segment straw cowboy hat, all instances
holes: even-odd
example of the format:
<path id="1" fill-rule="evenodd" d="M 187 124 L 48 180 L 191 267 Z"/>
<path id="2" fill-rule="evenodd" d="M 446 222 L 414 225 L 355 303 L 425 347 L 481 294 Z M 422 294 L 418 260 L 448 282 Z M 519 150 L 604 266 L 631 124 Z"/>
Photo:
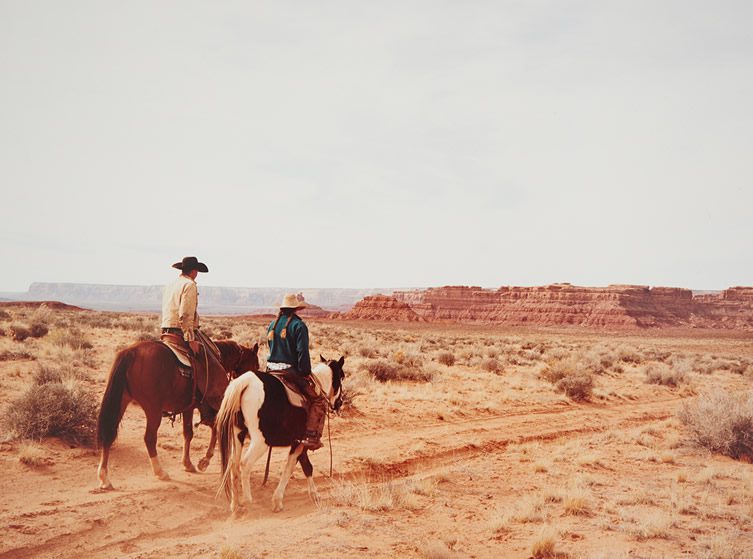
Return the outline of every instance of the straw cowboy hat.
<path id="1" fill-rule="evenodd" d="M 208 272 L 208 267 L 203 263 L 198 261 L 198 259 L 194 256 L 183 257 L 182 262 L 178 262 L 172 265 L 172 267 L 180 270 L 185 273 L 189 272 L 193 270 L 197 270 L 204 273 Z"/>
<path id="2" fill-rule="evenodd" d="M 292 293 L 287 293 L 284 297 L 282 302 L 280 306 L 281 309 L 301 309 L 306 307 L 307 305 L 303 299 L 299 299 L 297 295 Z"/>

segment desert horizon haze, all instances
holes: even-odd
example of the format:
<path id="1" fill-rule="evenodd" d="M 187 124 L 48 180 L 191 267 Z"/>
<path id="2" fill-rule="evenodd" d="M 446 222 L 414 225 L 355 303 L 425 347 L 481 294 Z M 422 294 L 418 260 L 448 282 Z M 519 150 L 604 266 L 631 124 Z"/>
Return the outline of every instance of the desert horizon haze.
<path id="1" fill-rule="evenodd" d="M 0 291 L 23 291 L 32 281 L 162 285 L 171 279 L 170 263 L 192 254 L 209 263 L 210 284 L 365 288 L 374 285 L 544 285 L 565 280 L 577 285 L 641 284 L 716 289 L 750 284 L 753 192 L 753 37 L 749 30 L 753 4 L 743 1 L 595 2 L 324 2 L 238 3 L 0 1 L 0 76 L 0 181 L 3 208 L 0 223 Z"/>

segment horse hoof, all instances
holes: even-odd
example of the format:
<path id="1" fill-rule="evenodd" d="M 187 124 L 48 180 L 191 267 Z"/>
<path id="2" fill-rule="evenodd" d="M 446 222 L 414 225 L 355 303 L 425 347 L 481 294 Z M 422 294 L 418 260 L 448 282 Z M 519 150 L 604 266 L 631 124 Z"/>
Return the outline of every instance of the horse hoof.
<path id="1" fill-rule="evenodd" d="M 170 481 L 171 478 L 170 477 L 166 472 L 162 472 L 158 474 L 157 475 L 158 479 L 162 481 Z"/>
<path id="2" fill-rule="evenodd" d="M 280 504 L 275 503 L 273 507 L 273 512 L 277 513 L 282 511 L 283 510 L 283 506 L 280 502 Z"/>
<path id="3" fill-rule="evenodd" d="M 101 483 L 99 486 L 99 490 L 102 491 L 107 491 L 114 490 L 114 488 L 110 481 L 106 482 L 108 483 Z"/>
<path id="4" fill-rule="evenodd" d="M 195 468 L 193 464 L 189 464 L 185 466 L 184 467 L 185 471 L 191 473 L 197 473 L 197 469 Z"/>
<path id="5" fill-rule="evenodd" d="M 209 460 L 205 458 L 203 458 L 199 461 L 198 466 L 198 470 L 202 472 L 206 471 L 207 468 L 209 464 Z"/>

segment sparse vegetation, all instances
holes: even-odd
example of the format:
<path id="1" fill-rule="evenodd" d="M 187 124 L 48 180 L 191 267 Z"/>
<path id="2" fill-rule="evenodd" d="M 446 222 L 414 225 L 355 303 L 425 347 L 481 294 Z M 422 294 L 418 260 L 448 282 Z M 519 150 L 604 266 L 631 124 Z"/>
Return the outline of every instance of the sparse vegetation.
<path id="1" fill-rule="evenodd" d="M 441 351 L 437 357 L 437 361 L 441 364 L 445 365 L 449 367 L 454 365 L 456 361 L 455 355 L 449 351 Z"/>
<path id="2" fill-rule="evenodd" d="M 645 364 L 643 369 L 647 383 L 675 387 L 688 381 L 687 373 L 682 369 L 673 368 L 665 363 L 657 362 L 650 362 Z"/>
<path id="3" fill-rule="evenodd" d="M 426 382 L 431 381 L 433 376 L 431 372 L 425 370 L 421 367 L 413 367 L 397 365 L 383 360 L 375 360 L 367 363 L 366 367 L 369 372 L 377 380 L 381 382 L 394 381 L 411 381 Z"/>
<path id="4" fill-rule="evenodd" d="M 96 425 L 97 398 L 73 380 L 64 383 L 50 382 L 40 385 L 36 384 L 29 387 L 25 394 L 10 404 L 4 422 L 7 428 L 19 437 L 29 439 L 39 439 L 53 435 L 74 444 L 93 444 Z"/>
<path id="5" fill-rule="evenodd" d="M 746 457 L 753 458 L 753 391 L 743 394 L 734 394 L 722 389 L 697 396 L 694 400 L 684 403 L 678 417 L 687 427 L 694 442 L 712 451 L 736 458 Z"/>

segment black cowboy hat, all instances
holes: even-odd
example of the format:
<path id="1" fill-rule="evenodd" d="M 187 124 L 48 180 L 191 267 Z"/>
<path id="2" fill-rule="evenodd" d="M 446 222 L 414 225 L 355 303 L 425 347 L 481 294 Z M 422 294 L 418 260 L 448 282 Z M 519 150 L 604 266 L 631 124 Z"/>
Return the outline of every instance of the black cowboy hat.
<path id="1" fill-rule="evenodd" d="M 208 272 L 208 267 L 203 263 L 198 261 L 198 259 L 194 256 L 183 257 L 182 262 L 178 262 L 172 265 L 172 267 L 180 270 L 185 273 L 189 272 L 193 270 L 197 270 L 204 273 Z"/>

